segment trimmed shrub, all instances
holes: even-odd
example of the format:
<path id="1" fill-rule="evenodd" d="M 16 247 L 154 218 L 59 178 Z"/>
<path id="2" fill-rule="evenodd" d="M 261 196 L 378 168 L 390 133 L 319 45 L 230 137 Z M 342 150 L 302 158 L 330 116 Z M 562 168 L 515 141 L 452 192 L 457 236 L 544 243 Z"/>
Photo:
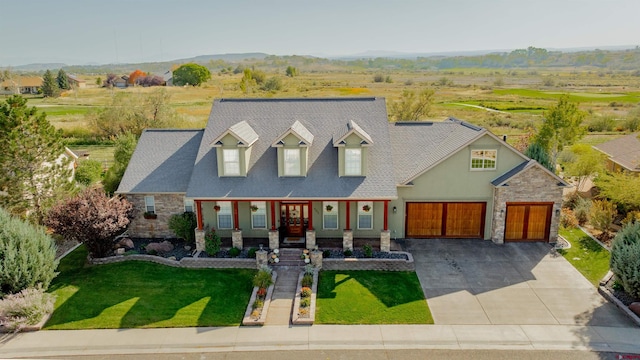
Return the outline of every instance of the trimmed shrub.
<path id="1" fill-rule="evenodd" d="M 197 226 L 197 220 L 195 214 L 192 212 L 184 212 L 186 213 L 172 215 L 169 219 L 168 223 L 168 227 L 174 232 L 177 237 L 182 238 L 189 244 L 195 244 L 195 230 Z"/>
<path id="2" fill-rule="evenodd" d="M 248 252 L 247 256 L 250 258 L 256 258 L 256 256 L 257 248 L 252 247 L 252 248 L 249 249 Z"/>
<path id="3" fill-rule="evenodd" d="M 241 250 L 235 247 L 234 247 L 229 250 L 229 255 L 234 258 L 238 256 L 241 252 Z"/>
<path id="4" fill-rule="evenodd" d="M 0 295 L 16 293 L 28 288 L 32 288 L 40 285 L 46 290 L 55 276 L 58 263 L 55 258 L 56 249 L 53 239 L 45 233 L 43 228 L 38 227 L 13 216 L 0 207 Z"/>
<path id="5" fill-rule="evenodd" d="M 592 204 L 589 214 L 589 221 L 592 226 L 596 229 L 604 232 L 609 230 L 612 221 L 617 212 L 615 204 L 612 203 L 606 200 L 595 200 Z"/>
<path id="6" fill-rule="evenodd" d="M 621 231 L 617 234 L 612 243 L 611 254 L 610 267 L 617 280 L 628 294 L 636 298 L 640 298 L 640 221 L 624 226 Z"/>
<path id="7" fill-rule="evenodd" d="M 214 229 L 210 229 L 206 231 L 205 236 L 205 250 L 208 255 L 213 256 L 220 250 L 221 240 L 219 236 L 216 233 Z"/>
<path id="8" fill-rule="evenodd" d="M 372 258 L 373 256 L 373 250 L 371 246 L 372 245 L 366 244 L 363 247 L 364 256 L 367 258 Z"/>
<path id="9" fill-rule="evenodd" d="M 353 254 L 352 250 L 347 249 L 347 250 L 344 251 L 344 256 L 347 257 L 351 257 Z"/>
<path id="10" fill-rule="evenodd" d="M 55 298 L 52 294 L 45 293 L 42 287 L 30 288 L 24 289 L 18 293 L 5 296 L 0 302 L 0 324 L 10 331 L 18 331 L 25 326 L 35 325 L 41 321 L 45 316 L 53 311 Z"/>
<path id="11" fill-rule="evenodd" d="M 313 283 L 313 276 L 309 274 L 305 274 L 302 279 L 301 281 L 301 285 L 304 287 L 311 287 Z"/>

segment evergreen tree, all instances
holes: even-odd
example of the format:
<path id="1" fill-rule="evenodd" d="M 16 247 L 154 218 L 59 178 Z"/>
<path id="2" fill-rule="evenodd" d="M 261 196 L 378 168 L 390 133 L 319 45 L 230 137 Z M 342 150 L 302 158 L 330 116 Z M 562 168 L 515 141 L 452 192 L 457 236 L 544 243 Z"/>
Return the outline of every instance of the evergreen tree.
<path id="1" fill-rule="evenodd" d="M 45 97 L 55 97 L 59 96 L 60 90 L 57 82 L 54 78 L 50 70 L 46 70 L 45 75 L 44 73 L 43 79 L 42 92 Z"/>
<path id="2" fill-rule="evenodd" d="M 543 146 L 536 142 L 529 145 L 523 154 L 536 161 L 549 170 L 555 173 L 554 165 L 551 161 L 549 154 Z"/>
<path id="3" fill-rule="evenodd" d="M 71 88 L 70 86 L 68 77 L 66 73 L 63 69 L 60 69 L 57 76 L 56 81 L 60 90 L 68 90 Z"/>
<path id="4" fill-rule="evenodd" d="M 35 107 L 27 107 L 27 100 L 18 95 L 13 95 L 0 104 L 0 175 L 0 205 L 14 214 L 29 215 L 36 221 L 40 221 L 48 208 L 70 187 L 70 171 L 67 167 L 67 160 L 61 156 L 65 150 L 61 140 L 61 131 L 56 129 L 48 122 L 44 113 L 38 113 Z"/>

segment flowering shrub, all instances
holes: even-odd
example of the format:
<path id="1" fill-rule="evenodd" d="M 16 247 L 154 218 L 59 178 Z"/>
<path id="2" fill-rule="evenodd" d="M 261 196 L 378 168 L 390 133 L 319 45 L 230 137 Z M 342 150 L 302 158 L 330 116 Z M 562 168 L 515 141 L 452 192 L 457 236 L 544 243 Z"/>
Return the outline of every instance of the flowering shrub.
<path id="1" fill-rule="evenodd" d="M 312 292 L 311 288 L 307 287 L 303 287 L 301 290 L 301 297 L 306 298 L 311 296 Z"/>

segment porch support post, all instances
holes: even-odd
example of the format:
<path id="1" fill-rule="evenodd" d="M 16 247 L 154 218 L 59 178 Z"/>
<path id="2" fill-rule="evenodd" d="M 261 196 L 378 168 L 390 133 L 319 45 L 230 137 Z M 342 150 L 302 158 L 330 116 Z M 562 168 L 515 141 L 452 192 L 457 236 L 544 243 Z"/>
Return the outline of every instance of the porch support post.
<path id="1" fill-rule="evenodd" d="M 312 201 L 308 201 L 308 230 L 314 230 L 313 227 L 313 222 L 312 220 L 313 216 L 313 212 Z"/>
<path id="2" fill-rule="evenodd" d="M 276 229 L 276 225 L 275 227 L 276 222 L 275 209 L 275 201 L 270 201 L 271 219 L 271 231 L 275 231 Z"/>
<path id="3" fill-rule="evenodd" d="M 389 200 L 385 200 L 384 203 L 384 215 L 383 230 L 386 231 L 388 230 L 388 210 Z"/>
<path id="4" fill-rule="evenodd" d="M 203 223 L 202 208 L 202 204 L 201 200 L 195 200 L 196 209 L 197 215 L 197 228 L 198 230 L 202 230 L 203 228 Z"/>
<path id="5" fill-rule="evenodd" d="M 239 230 L 239 224 L 238 205 L 238 201 L 233 201 L 232 204 L 233 208 L 234 226 L 235 230 Z"/>
<path id="6" fill-rule="evenodd" d="M 351 230 L 350 223 L 350 202 L 348 199 L 346 202 L 346 223 L 345 230 Z"/>

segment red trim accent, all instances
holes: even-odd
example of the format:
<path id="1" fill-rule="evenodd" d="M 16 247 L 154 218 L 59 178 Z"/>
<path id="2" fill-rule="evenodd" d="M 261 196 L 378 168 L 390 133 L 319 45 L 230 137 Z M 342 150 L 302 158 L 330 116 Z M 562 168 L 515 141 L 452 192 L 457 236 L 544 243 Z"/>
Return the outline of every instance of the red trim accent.
<path id="1" fill-rule="evenodd" d="M 313 213 L 312 202 L 310 199 L 308 202 L 308 230 L 313 230 L 313 223 L 312 219 Z"/>
<path id="2" fill-rule="evenodd" d="M 199 230 L 203 230 L 203 224 L 202 209 L 202 205 L 200 200 L 195 200 L 197 215 L 197 229 Z"/>
<path id="3" fill-rule="evenodd" d="M 233 201 L 232 203 L 234 220 L 235 230 L 239 230 L 239 222 L 238 205 L 238 201 Z"/>
<path id="4" fill-rule="evenodd" d="M 276 230 L 276 226 L 275 201 L 270 201 L 271 217 L 271 230 L 274 231 Z"/>
<path id="5" fill-rule="evenodd" d="M 384 202 L 384 217 L 383 230 L 386 231 L 388 230 L 388 210 L 389 202 L 390 201 L 386 200 Z"/>
<path id="6" fill-rule="evenodd" d="M 351 230 L 350 225 L 350 201 L 346 201 L 346 225 L 345 230 Z"/>

